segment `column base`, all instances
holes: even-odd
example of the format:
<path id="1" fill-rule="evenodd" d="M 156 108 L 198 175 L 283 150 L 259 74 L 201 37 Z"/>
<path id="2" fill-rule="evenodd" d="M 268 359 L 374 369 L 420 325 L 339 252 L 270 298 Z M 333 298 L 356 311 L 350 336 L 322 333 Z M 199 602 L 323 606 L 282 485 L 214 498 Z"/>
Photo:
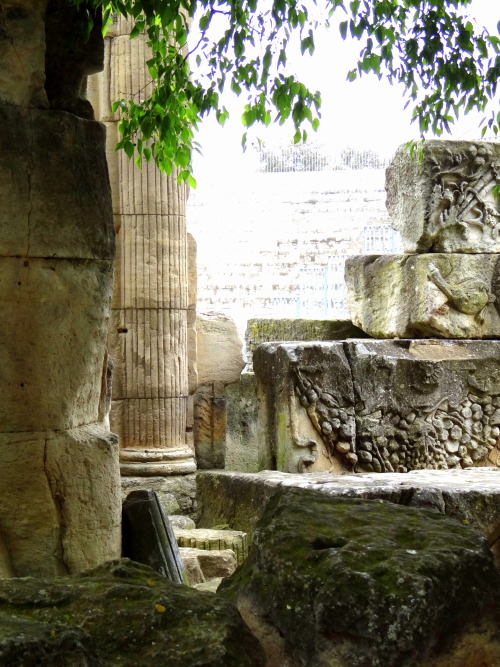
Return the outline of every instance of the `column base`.
<path id="1" fill-rule="evenodd" d="M 189 474 L 196 472 L 196 465 L 193 454 L 190 447 L 180 447 L 151 449 L 137 448 L 124 448 L 120 450 L 120 469 L 122 477 L 161 477 L 165 476 Z"/>

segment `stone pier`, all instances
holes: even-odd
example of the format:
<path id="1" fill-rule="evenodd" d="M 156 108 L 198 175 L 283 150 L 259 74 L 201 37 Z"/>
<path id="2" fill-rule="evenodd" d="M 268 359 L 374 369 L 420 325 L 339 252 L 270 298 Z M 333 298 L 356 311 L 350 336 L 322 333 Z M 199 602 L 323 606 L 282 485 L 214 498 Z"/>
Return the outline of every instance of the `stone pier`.
<path id="1" fill-rule="evenodd" d="M 52 576 L 79 572 L 120 556 L 121 516 L 117 438 L 106 428 L 107 362 L 106 339 L 112 289 L 112 263 L 115 247 L 109 181 L 105 157 L 105 129 L 93 119 L 91 106 L 78 95 L 85 76 L 102 66 L 103 41 L 98 23 L 89 40 L 84 43 L 82 27 L 85 17 L 68 4 L 28 2 L 3 5 L 0 93 L 0 359 L 0 576 Z M 71 60 L 73 77 L 61 78 L 60 66 Z M 82 42 L 73 36 L 81 30 Z M 52 50 L 57 35 L 57 52 Z"/>

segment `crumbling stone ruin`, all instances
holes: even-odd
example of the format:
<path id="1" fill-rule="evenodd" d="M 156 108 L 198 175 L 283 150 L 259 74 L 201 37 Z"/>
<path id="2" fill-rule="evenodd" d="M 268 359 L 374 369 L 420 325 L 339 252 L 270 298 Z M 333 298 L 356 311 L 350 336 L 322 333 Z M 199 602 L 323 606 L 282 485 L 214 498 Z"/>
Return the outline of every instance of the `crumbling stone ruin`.
<path id="1" fill-rule="evenodd" d="M 497 251 L 498 197 L 494 191 L 499 181 L 500 150 L 497 144 L 429 141 L 423 144 L 423 161 L 400 148 L 387 173 L 388 208 L 403 239 L 405 255 L 351 257 L 346 264 L 348 298 L 354 324 L 370 336 L 386 340 L 349 340 L 340 342 L 270 343 L 258 346 L 253 357 L 269 468 L 292 472 L 312 472 L 317 470 L 369 472 L 404 472 L 417 469 L 441 469 L 500 464 L 500 366 L 498 341 L 497 274 L 500 256 Z"/>

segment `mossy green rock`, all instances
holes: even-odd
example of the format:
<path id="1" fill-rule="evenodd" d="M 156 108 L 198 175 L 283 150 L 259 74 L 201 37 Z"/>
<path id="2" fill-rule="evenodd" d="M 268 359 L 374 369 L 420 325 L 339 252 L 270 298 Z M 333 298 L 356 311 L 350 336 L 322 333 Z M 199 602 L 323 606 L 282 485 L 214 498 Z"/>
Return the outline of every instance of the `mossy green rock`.
<path id="1" fill-rule="evenodd" d="M 378 501 L 329 498 L 319 493 L 302 489 L 282 489 L 273 496 L 255 533 L 249 558 L 218 591 L 235 602 L 252 628 L 267 642 L 266 648 L 272 664 L 288 664 L 310 666 L 372 667 L 450 665 L 500 665 L 500 629 L 499 578 L 487 542 L 476 532 L 441 514 Z M 484 662 L 446 662 L 446 657 L 459 642 L 464 652 L 476 650 L 463 637 L 481 637 L 481 646 L 488 652 Z M 282 641 L 282 656 L 273 644 Z"/>
<path id="2" fill-rule="evenodd" d="M 82 575 L 72 577 L 47 579 L 34 578 L 0 579 L 0 664 L 12 667 L 50 666 L 55 667 L 150 667 L 155 664 L 178 667 L 226 667 L 263 665 L 262 649 L 244 624 L 236 608 L 225 600 L 211 593 L 201 592 L 171 582 L 147 567 L 125 559 L 107 563 Z"/>

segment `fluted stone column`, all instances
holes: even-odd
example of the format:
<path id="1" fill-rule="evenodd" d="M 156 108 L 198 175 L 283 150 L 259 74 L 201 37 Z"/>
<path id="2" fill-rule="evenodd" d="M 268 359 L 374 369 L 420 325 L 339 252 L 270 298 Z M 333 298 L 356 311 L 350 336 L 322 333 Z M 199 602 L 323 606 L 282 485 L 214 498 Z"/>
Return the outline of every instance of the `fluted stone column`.
<path id="1" fill-rule="evenodd" d="M 108 33 L 104 71 L 98 81 L 91 82 L 90 95 L 108 129 L 108 156 L 112 184 L 117 246 L 115 281 L 109 342 L 114 365 L 111 428 L 119 434 L 122 477 L 158 478 L 194 472 L 196 468 L 192 451 L 186 444 L 186 421 L 188 394 L 187 332 L 188 296 L 187 241 L 185 214 L 186 186 L 177 184 L 175 177 L 161 174 L 153 163 L 144 164 L 140 172 L 122 151 L 114 152 L 114 146 L 118 140 L 118 117 L 109 111 L 115 99 L 135 99 L 146 96 L 151 83 L 145 63 L 148 57 L 145 37 L 129 38 L 130 24 L 119 18 Z M 137 480 L 137 485 L 144 485 L 145 480 Z M 131 488 L 130 479 L 125 488 Z"/>

